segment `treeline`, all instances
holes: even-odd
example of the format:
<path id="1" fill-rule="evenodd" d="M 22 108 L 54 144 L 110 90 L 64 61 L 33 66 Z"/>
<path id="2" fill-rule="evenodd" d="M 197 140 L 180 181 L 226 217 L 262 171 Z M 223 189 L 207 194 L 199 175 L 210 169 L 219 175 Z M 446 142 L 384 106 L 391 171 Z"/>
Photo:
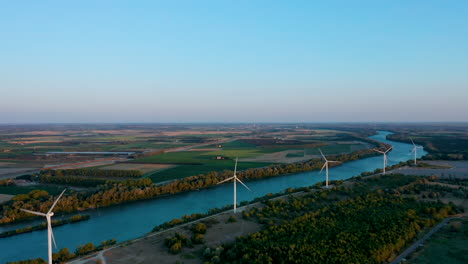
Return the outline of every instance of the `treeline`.
<path id="1" fill-rule="evenodd" d="M 134 186 L 151 185 L 152 183 L 151 178 L 143 178 L 129 179 L 125 180 L 124 178 L 118 180 L 110 179 L 97 178 L 76 176 L 54 176 L 47 174 L 39 174 L 37 175 L 32 175 L 28 176 L 27 180 L 35 181 L 40 183 L 49 184 L 56 184 L 73 186 L 86 187 L 96 187 L 101 185 L 110 184 L 122 184 L 130 186 Z"/>
<path id="2" fill-rule="evenodd" d="M 47 222 L 43 222 L 39 224 L 32 226 L 28 226 L 26 227 L 13 230 L 7 231 L 0 233 L 0 238 L 13 236 L 19 234 L 31 232 L 44 229 L 47 229 Z M 52 226 L 54 227 L 77 222 L 87 220 L 91 217 L 89 215 L 85 215 L 79 214 L 66 219 L 58 220 L 52 220 Z"/>
<path id="3" fill-rule="evenodd" d="M 54 263 L 64 263 L 78 256 L 86 255 L 94 252 L 99 251 L 108 247 L 116 244 L 116 239 L 111 239 L 102 242 L 99 246 L 95 246 L 92 242 L 77 247 L 74 253 L 71 253 L 69 249 L 65 248 L 61 249 L 58 253 L 53 253 L 52 258 Z M 47 262 L 41 258 L 27 260 L 12 262 L 7 262 L 7 264 L 46 264 Z"/>
<path id="4" fill-rule="evenodd" d="M 139 170 L 126 170 L 104 169 L 99 169 L 81 168 L 83 169 L 78 169 L 56 170 L 47 170 L 42 172 L 42 174 L 46 174 L 52 176 L 74 176 L 93 177 L 97 177 L 110 178 L 114 177 L 119 178 L 139 178 L 143 176 L 143 172 Z"/>
<path id="5" fill-rule="evenodd" d="M 80 210 L 90 209 L 109 206 L 137 200 L 150 199 L 164 195 L 168 195 L 215 186 L 220 181 L 232 176 L 233 172 L 229 170 L 221 172 L 213 172 L 189 177 L 174 181 L 164 185 L 148 185 L 148 179 L 135 180 L 135 182 L 117 183 L 108 183 L 104 185 L 97 191 L 74 193 L 63 197 L 58 203 L 54 212 L 61 212 L 68 213 Z M 251 180 L 296 173 L 319 169 L 323 164 L 323 159 L 312 159 L 312 160 L 290 164 L 277 164 L 262 168 L 250 169 L 238 172 L 238 177 L 244 180 Z M 47 200 L 30 200 L 26 202 L 13 202 L 8 203 L 1 208 L 2 216 L 0 220 L 0 224 L 10 223 L 28 217 L 25 213 L 19 210 L 21 208 L 39 211 L 43 211 L 51 205 L 53 201 L 52 197 Z M 345 162 L 378 155 L 378 153 L 368 149 L 364 149 L 349 154 L 333 155 L 328 156 L 330 159 Z M 377 141 L 369 140 L 377 144 Z"/>
<path id="6" fill-rule="evenodd" d="M 95 187 L 101 185 L 102 185 L 108 182 L 108 180 L 100 178 L 92 178 L 77 176 L 54 176 L 46 174 L 43 174 L 38 176 L 37 181 L 41 183 L 57 184 L 74 186 L 87 187 Z"/>
<path id="7" fill-rule="evenodd" d="M 436 221 L 446 217 L 455 212 L 451 206 L 440 203 L 424 203 L 383 192 L 370 193 L 338 202 L 330 203 L 316 210 L 309 210 L 317 206 L 317 201 L 328 196 L 327 192 L 321 192 L 316 198 L 304 197 L 296 197 L 287 201 L 281 200 L 269 202 L 266 207 L 260 210 L 254 210 L 253 215 L 259 218 L 263 218 L 279 220 L 282 224 L 276 224 L 272 221 L 264 230 L 236 239 L 235 243 L 226 246 L 222 251 L 215 254 L 205 256 L 212 263 L 379 263 L 391 261 L 402 248 L 415 238 L 419 231 L 436 223 Z"/>

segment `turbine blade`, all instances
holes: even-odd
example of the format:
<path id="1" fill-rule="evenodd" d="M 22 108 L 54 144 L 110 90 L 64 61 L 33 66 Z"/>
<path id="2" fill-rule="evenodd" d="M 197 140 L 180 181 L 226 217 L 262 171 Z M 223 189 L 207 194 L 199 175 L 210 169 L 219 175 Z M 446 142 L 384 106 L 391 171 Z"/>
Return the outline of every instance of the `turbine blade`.
<path id="1" fill-rule="evenodd" d="M 328 161 L 326 161 L 320 171 L 321 174 L 324 168 L 325 168 Z"/>
<path id="2" fill-rule="evenodd" d="M 341 161 L 328 161 L 326 162 L 338 163 Z"/>
<path id="3" fill-rule="evenodd" d="M 222 184 L 223 183 L 231 180 L 235 178 L 233 177 L 229 177 L 231 178 L 228 178 L 222 181 L 217 183 L 218 184 Z"/>
<path id="4" fill-rule="evenodd" d="M 327 160 L 320 148 L 319 149 L 319 150 L 323 158 L 327 161 Z"/>
<path id="5" fill-rule="evenodd" d="M 67 189 L 64 189 L 57 199 L 55 201 L 49 210 L 48 213 L 52 212 L 53 208 L 55 207 L 59 200 L 62 196 L 66 190 Z"/>
<path id="6" fill-rule="evenodd" d="M 236 180 L 240 183 L 247 189 L 250 191 L 252 191 L 248 186 L 243 183 L 240 179 L 236 178 Z"/>
<path id="7" fill-rule="evenodd" d="M 385 153 L 389 152 L 393 147 L 392 145 L 388 150 L 385 151 Z"/>
<path id="8" fill-rule="evenodd" d="M 410 139 L 413 145 L 415 145 L 414 141 L 413 141 L 411 137 Z"/>
<path id="9" fill-rule="evenodd" d="M 383 153 L 381 154 L 385 153 L 377 149 L 372 149 L 375 151 L 379 153 Z"/>
<path id="10" fill-rule="evenodd" d="M 234 175 L 236 175 L 237 169 L 238 158 L 236 156 L 235 165 Z"/>
<path id="11" fill-rule="evenodd" d="M 48 225 L 48 227 L 50 230 L 51 235 L 53 244 L 54 244 L 54 245 L 56 249 L 57 247 L 56 241 L 54 236 L 52 226 L 50 222 Z"/>
<path id="12" fill-rule="evenodd" d="M 29 210 L 25 209 L 19 209 L 22 211 L 37 215 L 42 216 L 46 216 L 46 214 L 42 213 Z"/>

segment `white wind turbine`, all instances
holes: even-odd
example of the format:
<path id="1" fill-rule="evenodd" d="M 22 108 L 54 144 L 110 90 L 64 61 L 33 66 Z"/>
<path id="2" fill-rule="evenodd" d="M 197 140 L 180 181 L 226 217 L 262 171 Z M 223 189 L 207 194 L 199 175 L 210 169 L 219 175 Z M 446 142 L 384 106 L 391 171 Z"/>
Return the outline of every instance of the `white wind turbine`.
<path id="1" fill-rule="evenodd" d="M 410 137 L 410 139 L 413 145 L 413 150 L 412 148 L 411 152 L 414 152 L 414 164 L 417 165 L 417 149 L 420 148 L 422 149 L 424 147 L 419 146 L 418 147 Z"/>
<path id="2" fill-rule="evenodd" d="M 46 214 L 29 210 L 23 209 L 19 209 L 22 211 L 41 216 L 45 216 L 47 220 L 48 230 L 48 264 L 52 264 L 52 240 L 54 243 L 55 247 L 57 247 L 53 233 L 52 229 L 51 218 L 54 214 L 52 211 L 55 206 L 59 200 L 66 190 L 65 188 L 59 196 L 55 201 L 49 210 Z"/>
<path id="3" fill-rule="evenodd" d="M 385 151 L 381 151 L 377 149 L 374 149 L 374 151 L 378 152 L 383 154 L 383 174 L 387 173 L 386 172 L 387 162 L 387 154 L 393 147 L 392 145 L 390 148 Z"/>
<path id="4" fill-rule="evenodd" d="M 238 179 L 236 174 L 237 168 L 237 163 L 238 159 L 236 158 L 234 174 L 233 177 L 231 177 L 222 181 L 217 184 L 219 184 L 232 180 L 233 180 L 234 186 L 234 213 L 236 213 L 237 204 L 236 191 L 236 185 L 237 181 L 243 185 L 247 190 L 251 191 L 251 189 L 246 186 L 239 178 Z"/>
<path id="5" fill-rule="evenodd" d="M 330 161 L 326 159 L 326 158 L 320 149 L 319 150 L 322 156 L 325 160 L 325 162 L 320 172 L 321 173 L 325 167 L 326 169 L 326 186 L 324 187 L 328 188 L 328 163 L 332 163 L 337 162 L 339 161 Z"/>

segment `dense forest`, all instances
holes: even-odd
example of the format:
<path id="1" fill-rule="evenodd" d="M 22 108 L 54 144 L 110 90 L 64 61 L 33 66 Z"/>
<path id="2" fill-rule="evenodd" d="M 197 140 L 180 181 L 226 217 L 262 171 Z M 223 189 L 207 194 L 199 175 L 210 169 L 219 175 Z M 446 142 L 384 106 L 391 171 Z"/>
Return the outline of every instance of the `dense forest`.
<path id="1" fill-rule="evenodd" d="M 438 221 L 456 212 L 452 205 L 446 205 L 439 202 L 422 202 L 412 198 L 405 198 L 396 191 L 400 188 L 386 190 L 380 189 L 371 191 L 368 184 L 358 184 L 351 189 L 343 187 L 311 193 L 303 196 L 298 196 L 266 202 L 263 208 L 244 211 L 243 216 L 247 218 L 252 218 L 264 224 L 263 230 L 238 239 L 233 243 L 217 248 L 205 250 L 205 258 L 211 263 L 380 263 L 389 261 L 394 258 L 399 251 L 414 239 L 419 232 L 425 228 L 433 226 Z M 411 177 L 405 178 L 397 175 L 397 180 L 386 178 L 382 181 L 388 186 L 406 185 L 425 186 L 421 181 Z"/>
<path id="2" fill-rule="evenodd" d="M 150 179 L 146 178 L 135 180 L 130 180 L 123 182 L 108 182 L 96 191 L 81 192 L 64 195 L 57 205 L 54 211 L 57 213 L 70 213 L 79 210 L 83 210 L 114 205 L 126 202 L 154 198 L 160 196 L 167 195 L 214 186 L 219 182 L 231 176 L 233 172 L 229 170 L 221 172 L 212 172 L 196 176 L 189 177 L 171 182 L 164 185 L 152 185 Z M 262 168 L 250 169 L 238 172 L 238 177 L 244 180 L 250 180 L 308 171 L 318 169 L 323 165 L 323 159 L 312 159 L 312 160 L 290 164 L 277 164 Z M 3 217 L 0 220 L 0 224 L 15 222 L 31 216 L 19 210 L 20 208 L 38 211 L 44 211 L 52 205 L 53 197 L 42 197 L 39 199 L 28 199 L 10 202 L 4 205 L 0 211 Z M 348 154 L 330 155 L 329 158 L 341 162 L 345 162 L 378 155 L 379 154 L 370 149 L 364 149 Z M 382 143 L 371 140 L 367 140 L 382 147 L 387 147 Z M 75 175 L 78 173 L 72 172 L 66 172 L 67 174 Z M 87 169 L 79 170 L 84 175 Z"/>

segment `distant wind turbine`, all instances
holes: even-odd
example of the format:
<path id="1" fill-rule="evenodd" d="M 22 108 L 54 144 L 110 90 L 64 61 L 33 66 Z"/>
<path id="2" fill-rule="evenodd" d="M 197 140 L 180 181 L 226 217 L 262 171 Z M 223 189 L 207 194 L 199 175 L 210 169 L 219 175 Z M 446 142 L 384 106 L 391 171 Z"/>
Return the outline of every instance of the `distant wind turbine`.
<path id="1" fill-rule="evenodd" d="M 424 147 L 418 146 L 416 146 L 416 145 L 412 139 L 410 138 L 411 141 L 413 145 L 413 150 L 412 148 L 411 152 L 414 152 L 414 164 L 417 165 L 417 150 L 418 148 L 422 149 Z"/>
<path id="2" fill-rule="evenodd" d="M 386 172 L 387 162 L 387 154 L 393 147 L 392 145 L 390 148 L 385 151 L 381 151 L 377 149 L 374 149 L 374 151 L 378 152 L 383 154 L 383 174 L 387 173 Z"/>
<path id="3" fill-rule="evenodd" d="M 326 159 L 326 158 L 320 149 L 319 150 L 320 152 L 325 161 L 325 162 L 320 172 L 321 174 L 324 168 L 326 168 L 326 188 L 328 188 L 328 180 L 329 176 L 328 171 L 328 163 L 332 163 L 337 162 L 339 161 L 330 161 Z"/>
<path id="4" fill-rule="evenodd" d="M 53 233 L 52 229 L 51 218 L 54 214 L 52 211 L 55 206 L 66 190 L 65 188 L 55 201 L 49 210 L 46 214 L 29 210 L 23 209 L 19 209 L 22 211 L 41 216 L 45 216 L 47 220 L 48 230 L 48 264 L 52 264 L 52 240 L 56 248 L 57 248 L 56 242 Z"/>
<path id="5" fill-rule="evenodd" d="M 234 213 L 236 213 L 237 206 L 236 189 L 236 183 L 238 182 L 242 184 L 247 190 L 251 191 L 251 189 L 246 185 L 238 178 L 237 177 L 236 173 L 237 169 L 237 165 L 238 159 L 236 158 L 234 174 L 233 177 L 231 177 L 220 182 L 217 184 L 221 184 L 228 181 L 233 180 L 234 186 L 234 206 Z"/>

